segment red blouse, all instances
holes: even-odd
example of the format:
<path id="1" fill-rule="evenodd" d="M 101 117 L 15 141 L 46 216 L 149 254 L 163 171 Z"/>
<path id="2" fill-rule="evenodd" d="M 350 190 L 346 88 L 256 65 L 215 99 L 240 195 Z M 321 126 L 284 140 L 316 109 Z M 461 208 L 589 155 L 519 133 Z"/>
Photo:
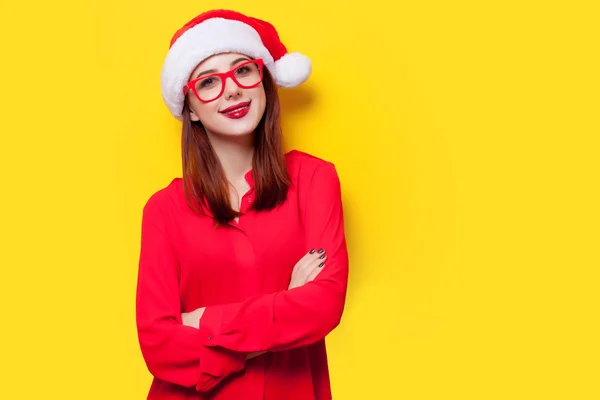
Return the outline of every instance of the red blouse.
<path id="1" fill-rule="evenodd" d="M 199 399 L 222 400 L 327 400 L 332 399 L 324 338 L 340 323 L 345 303 L 348 274 L 348 258 L 344 229 L 340 182 L 334 164 L 296 150 L 286 153 L 286 161 L 292 182 L 286 202 L 274 210 L 267 212 L 248 211 L 254 196 L 252 172 L 245 175 L 251 189 L 243 196 L 240 223 L 233 222 L 216 228 L 209 214 L 198 216 L 186 205 L 181 178 L 175 178 L 168 186 L 152 194 L 143 210 L 136 306 L 138 335 L 142 354 L 149 370 L 154 377 L 147 399 L 154 400 Z M 312 248 L 324 248 L 328 256 L 325 266 L 315 280 L 288 291 L 293 266 Z M 192 311 L 200 307 L 206 307 L 198 329 L 182 325 L 181 313 Z M 268 352 L 247 361 L 246 354 L 260 351 Z"/>

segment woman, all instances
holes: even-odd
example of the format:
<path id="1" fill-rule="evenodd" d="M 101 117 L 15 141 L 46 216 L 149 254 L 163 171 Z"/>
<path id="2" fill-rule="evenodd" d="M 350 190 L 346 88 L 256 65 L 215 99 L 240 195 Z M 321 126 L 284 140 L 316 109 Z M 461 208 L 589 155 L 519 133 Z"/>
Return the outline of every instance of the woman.
<path id="1" fill-rule="evenodd" d="M 297 53 L 288 53 L 271 24 L 231 11 L 217 10 L 203 13 L 184 25 L 174 36 L 161 73 L 162 96 L 171 113 L 182 122 L 182 152 L 183 178 L 175 178 L 169 185 L 154 193 L 144 207 L 137 291 L 137 328 L 143 358 L 154 378 L 147 399 L 325 400 L 331 398 L 324 337 L 340 323 L 345 301 L 348 275 L 348 264 L 339 179 L 333 164 L 297 150 L 282 152 L 277 86 L 295 87 L 307 79 L 312 68 L 309 59 Z"/>

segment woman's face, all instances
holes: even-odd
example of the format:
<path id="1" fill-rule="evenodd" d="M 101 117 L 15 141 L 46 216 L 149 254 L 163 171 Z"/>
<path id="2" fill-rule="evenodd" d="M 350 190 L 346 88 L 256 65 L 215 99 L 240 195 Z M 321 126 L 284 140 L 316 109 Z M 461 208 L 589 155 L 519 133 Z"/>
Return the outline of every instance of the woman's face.
<path id="1" fill-rule="evenodd" d="M 212 134 L 224 136 L 241 136 L 253 133 L 264 113 L 266 104 L 266 96 L 262 81 L 258 86 L 246 89 L 239 86 L 229 77 L 225 79 L 223 93 L 216 100 L 208 102 L 201 102 L 190 89 L 187 95 L 190 109 L 190 120 L 195 121 L 200 121 L 206 131 Z M 223 83 L 218 77 L 208 75 L 215 73 L 223 73 L 233 69 L 237 78 L 246 86 L 260 79 L 256 75 L 255 64 L 240 66 L 252 58 L 238 53 L 226 53 L 212 56 L 199 64 L 190 76 L 189 81 L 205 76 L 207 77 L 195 83 L 196 91 L 203 100 L 214 98 L 221 90 Z"/>

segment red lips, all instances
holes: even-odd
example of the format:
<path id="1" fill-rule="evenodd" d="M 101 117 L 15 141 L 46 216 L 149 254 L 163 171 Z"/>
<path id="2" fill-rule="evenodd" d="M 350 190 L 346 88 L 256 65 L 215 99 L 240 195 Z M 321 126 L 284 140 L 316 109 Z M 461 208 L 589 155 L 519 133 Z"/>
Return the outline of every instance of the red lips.
<path id="1" fill-rule="evenodd" d="M 250 101 L 246 101 L 248 102 L 242 102 L 235 105 L 229 107 L 223 110 L 219 111 L 221 113 L 226 113 L 239 109 L 246 107 L 250 104 Z"/>

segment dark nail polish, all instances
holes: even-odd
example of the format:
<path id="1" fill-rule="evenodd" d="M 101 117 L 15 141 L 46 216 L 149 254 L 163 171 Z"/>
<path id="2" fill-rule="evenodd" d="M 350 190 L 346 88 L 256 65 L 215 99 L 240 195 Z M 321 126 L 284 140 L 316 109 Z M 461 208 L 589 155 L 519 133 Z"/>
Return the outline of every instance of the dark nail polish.
<path id="1" fill-rule="evenodd" d="M 325 262 L 321 262 L 319 265 L 319 268 L 323 267 L 324 263 Z"/>
<path id="2" fill-rule="evenodd" d="M 315 249 L 311 249 L 310 252 L 310 254 L 313 254 L 316 250 Z"/>
<path id="3" fill-rule="evenodd" d="M 320 254 L 324 252 L 324 249 L 322 248 L 317 252 Z"/>
<path id="4" fill-rule="evenodd" d="M 322 259 L 327 255 L 325 254 L 323 254 L 318 258 Z"/>

